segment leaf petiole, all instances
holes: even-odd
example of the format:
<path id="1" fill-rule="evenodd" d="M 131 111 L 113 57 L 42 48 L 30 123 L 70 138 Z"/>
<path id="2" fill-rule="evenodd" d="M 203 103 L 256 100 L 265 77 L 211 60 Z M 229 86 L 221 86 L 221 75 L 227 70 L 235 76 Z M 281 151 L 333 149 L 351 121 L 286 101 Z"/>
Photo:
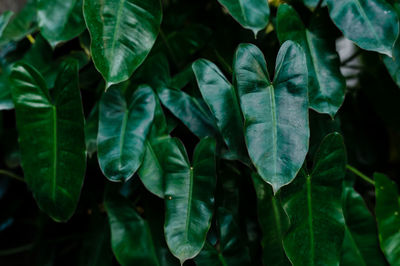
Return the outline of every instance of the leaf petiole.
<path id="1" fill-rule="evenodd" d="M 375 182 L 370 178 L 355 168 L 347 164 L 346 167 L 349 170 L 353 173 L 355 174 L 367 182 L 373 185 L 374 186 L 375 186 Z"/>
<path id="2" fill-rule="evenodd" d="M 11 172 L 6 170 L 0 169 L 0 175 L 8 176 L 9 177 L 22 182 L 25 182 L 24 178 L 21 177 Z"/>

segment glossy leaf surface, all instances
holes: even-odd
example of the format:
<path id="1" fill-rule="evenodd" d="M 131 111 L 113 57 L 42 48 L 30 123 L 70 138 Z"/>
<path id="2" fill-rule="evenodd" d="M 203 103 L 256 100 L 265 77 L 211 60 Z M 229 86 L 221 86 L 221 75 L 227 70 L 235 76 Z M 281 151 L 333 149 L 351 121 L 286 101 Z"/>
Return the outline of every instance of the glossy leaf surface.
<path id="1" fill-rule="evenodd" d="M 373 51 L 392 56 L 392 50 L 398 34 L 399 28 L 397 15 L 394 9 L 390 4 L 383 0 L 326 0 L 331 18 L 338 28 L 343 32 L 344 36 L 356 44 L 363 49 Z"/>
<path id="2" fill-rule="evenodd" d="M 383 56 L 383 61 L 389 73 L 399 88 L 400 88 L 400 38 L 398 38 L 395 44 L 393 51 L 393 56 L 392 58 L 388 56 Z"/>
<path id="3" fill-rule="evenodd" d="M 38 24 L 42 34 L 49 43 L 54 47 L 59 43 L 64 41 L 68 41 L 76 37 L 85 30 L 85 26 L 82 11 L 82 4 L 83 0 L 36 0 Z"/>
<path id="4" fill-rule="evenodd" d="M 386 258 L 391 265 L 398 265 L 400 258 L 400 202 L 397 184 L 384 175 L 376 172 L 374 175 L 375 184 L 376 202 L 375 211 L 378 227 L 380 246 Z"/>
<path id="5" fill-rule="evenodd" d="M 130 101 L 126 99 L 123 91 L 117 86 L 110 88 L 103 96 L 100 102 L 99 111 L 99 125 L 97 142 L 98 144 L 98 158 L 100 166 L 105 176 L 112 181 L 125 181 L 132 177 L 141 165 L 145 151 L 145 143 L 153 121 L 155 106 L 155 95 L 150 87 L 143 85 L 134 92 Z"/>
<path id="6" fill-rule="evenodd" d="M 256 46 L 248 44 L 241 44 L 236 53 L 234 66 L 241 107 L 245 122 L 245 136 L 249 154 L 260 175 L 267 183 L 271 184 L 275 193 L 283 186 L 291 182 L 303 164 L 308 148 L 309 138 L 308 115 L 307 82 L 307 72 L 306 59 L 301 47 L 289 40 L 283 44 L 277 56 L 274 79 L 271 83 L 268 73 L 265 60 L 263 54 Z"/>
<path id="7" fill-rule="evenodd" d="M 312 19 L 310 29 L 306 29 L 297 12 L 290 6 L 286 4 L 279 5 L 277 20 L 277 29 L 279 40 L 282 42 L 289 40 L 295 41 L 300 44 L 304 51 L 307 59 L 308 79 L 308 90 L 310 107 L 321 113 L 328 113 L 332 118 L 336 114 L 344 99 L 345 90 L 346 86 L 344 78 L 340 71 L 340 61 L 338 55 L 335 50 L 335 41 L 327 36 L 326 29 L 320 27 L 320 19 Z"/>
<path id="8" fill-rule="evenodd" d="M 127 80 L 132 74 L 142 63 L 150 51 L 155 41 L 158 34 L 161 22 L 162 13 L 160 0 L 149 0 L 145 1 L 135 0 L 113 0 L 109 1 L 95 0 L 84 0 L 84 17 L 91 36 L 91 52 L 95 66 L 105 79 L 107 83 L 106 87 Z"/>
<path id="9" fill-rule="evenodd" d="M 16 111 L 17 126 L 19 137 L 19 143 L 21 148 L 22 164 L 26 181 L 31 190 L 40 208 L 56 221 L 66 221 L 71 217 L 76 208 L 84 178 L 86 163 L 84 128 L 84 120 L 80 93 L 78 86 L 78 66 L 76 61 L 66 61 L 61 72 L 56 81 L 55 87 L 52 92 L 52 99 L 41 75 L 33 68 L 25 64 L 16 64 L 12 70 L 11 79 L 13 86 L 12 93 Z"/>
<path id="10" fill-rule="evenodd" d="M 185 149 L 180 141 L 176 139 L 171 139 L 169 143 L 171 149 L 176 150 L 175 155 L 167 158 L 167 168 L 165 196 L 166 200 L 166 212 L 164 230 L 167 243 L 170 250 L 182 263 L 188 259 L 193 258 L 200 252 L 205 242 L 207 233 L 211 225 L 211 220 L 213 212 L 214 198 L 214 192 L 216 183 L 215 140 L 209 138 L 205 138 L 199 142 L 194 153 L 192 167 L 187 157 Z"/>
<path id="11" fill-rule="evenodd" d="M 337 133 L 332 133 L 325 138 L 321 144 L 314 161 L 314 166 L 312 172 L 308 175 L 304 168 L 292 183 L 283 189 L 281 194 L 283 207 L 289 217 L 290 223 L 290 228 L 284 238 L 284 248 L 289 259 L 295 265 L 339 265 L 340 259 L 340 253 L 344 236 L 345 228 L 341 199 L 342 193 L 342 183 L 345 173 L 346 158 L 345 149 L 342 137 Z"/>
<path id="12" fill-rule="evenodd" d="M 365 204 L 363 199 L 352 187 L 347 185 L 344 189 L 343 196 L 343 209 L 346 225 L 345 237 L 343 241 L 341 263 L 339 264 L 344 266 L 359 265 L 372 265 L 370 266 L 379 265 L 387 265 L 383 255 L 380 251 L 377 230 L 375 220 Z"/>
<path id="13" fill-rule="evenodd" d="M 267 26 L 269 19 L 270 12 L 268 4 L 268 1 L 260 0 L 251 0 L 247 1 L 237 0 L 218 0 L 229 12 L 235 20 L 237 20 L 244 28 L 249 29 L 253 31 L 255 35 L 261 30 Z"/>
<path id="14" fill-rule="evenodd" d="M 242 159 L 247 157 L 244 135 L 243 121 L 237 94 L 234 87 L 230 84 L 216 65 L 209 61 L 204 59 L 200 59 L 194 63 L 192 67 L 196 77 L 202 95 L 208 105 L 216 118 L 216 122 L 225 142 L 232 153 L 234 158 Z"/>

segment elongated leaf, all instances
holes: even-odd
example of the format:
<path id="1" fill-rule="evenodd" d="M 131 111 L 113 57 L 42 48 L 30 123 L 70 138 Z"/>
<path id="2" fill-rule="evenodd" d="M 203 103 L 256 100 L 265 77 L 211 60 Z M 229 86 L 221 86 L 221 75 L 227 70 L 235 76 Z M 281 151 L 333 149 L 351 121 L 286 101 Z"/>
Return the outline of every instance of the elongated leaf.
<path id="1" fill-rule="evenodd" d="M 380 250 L 379 246 L 378 237 L 375 220 L 365 204 L 361 196 L 350 186 L 346 186 L 344 189 L 344 197 L 343 208 L 346 225 L 346 229 L 342 249 L 341 261 L 340 265 L 344 266 L 361 265 L 369 265 L 373 266 L 378 265 L 386 265 L 386 262 Z"/>
<path id="2" fill-rule="evenodd" d="M 0 15 L 0 39 L 2 35 L 4 30 L 8 24 L 14 14 L 12 11 L 6 11 Z"/>
<path id="3" fill-rule="evenodd" d="M 158 34 L 161 22 L 162 12 L 160 0 L 111 0 L 107 1 L 99 0 L 84 0 L 84 6 L 83 10 L 85 20 L 91 36 L 91 51 L 94 63 L 96 67 L 103 76 L 107 83 L 106 87 L 127 80 L 132 74 L 142 63 L 150 51 L 155 41 Z"/>
<path id="4" fill-rule="evenodd" d="M 54 47 L 59 43 L 64 41 L 68 41 L 76 37 L 85 30 L 85 24 L 82 12 L 82 6 L 83 0 L 36 0 L 37 10 L 38 25 L 44 38 Z"/>
<path id="5" fill-rule="evenodd" d="M 12 99 L 11 91 L 11 87 L 9 77 L 10 76 L 13 63 L 9 62 L 0 59 L 0 110 L 9 110 L 14 108 L 14 105 Z"/>
<path id="6" fill-rule="evenodd" d="M 283 207 L 289 217 L 290 223 L 290 228 L 283 240 L 285 252 L 293 265 L 339 265 L 341 248 L 344 236 L 345 229 L 341 198 L 342 190 L 342 181 L 345 175 L 346 155 L 342 137 L 337 133 L 332 133 L 324 139 L 315 158 L 313 171 L 309 175 L 303 169 L 296 178 L 293 183 L 283 189 L 281 194 Z"/>
<path id="7" fill-rule="evenodd" d="M 279 40 L 282 42 L 289 40 L 299 43 L 305 52 L 307 61 L 308 77 L 308 90 L 310 107 L 321 113 L 326 113 L 333 117 L 336 113 L 343 102 L 346 86 L 345 80 L 340 71 L 340 61 L 335 49 L 335 39 L 328 40 L 326 35 L 325 28 L 318 28 L 320 21 L 317 19 L 312 20 L 311 29 L 306 29 L 299 16 L 295 10 L 290 6 L 286 4 L 279 5 L 277 20 L 277 29 Z"/>
<path id="8" fill-rule="evenodd" d="M 373 51 L 392 56 L 392 50 L 399 31 L 398 18 L 394 9 L 390 4 L 383 0 L 326 0 L 331 18 L 338 28 L 343 32 L 344 36 L 352 41 L 363 49 Z"/>
<path id="9" fill-rule="evenodd" d="M 204 59 L 202 59 L 195 62 L 192 67 L 196 77 L 202 95 L 208 105 L 216 118 L 216 121 L 220 131 L 228 147 L 232 153 L 234 159 L 245 159 L 247 157 L 247 153 L 244 138 L 244 134 L 243 121 L 237 94 L 234 87 L 230 84 L 216 65 L 211 62 Z"/>
<path id="10" fill-rule="evenodd" d="M 132 177 L 139 167 L 143 159 L 145 148 L 145 142 L 153 120 L 155 107 L 155 97 L 151 88 L 145 85 L 141 86 L 133 93 L 131 101 L 127 102 L 123 93 L 119 87 L 115 86 L 109 89 L 103 96 L 100 102 L 99 110 L 98 149 L 98 158 L 100 166 L 105 176 L 112 181 L 125 181 Z"/>
<path id="11" fill-rule="evenodd" d="M 78 65 L 76 61 L 66 61 L 63 70 L 57 79 L 53 93 L 53 99 L 50 98 L 49 92 L 41 75 L 35 69 L 23 63 L 14 65 L 11 76 L 13 100 L 16 108 L 16 117 L 23 168 L 26 181 L 32 192 L 40 208 L 56 221 L 66 221 L 72 216 L 77 204 L 83 182 L 86 164 L 83 109 L 78 84 Z"/>
<path id="12" fill-rule="evenodd" d="M 167 158 L 167 168 L 165 197 L 166 199 L 166 212 L 164 230 L 167 243 L 170 250 L 182 263 L 186 260 L 195 257 L 201 250 L 205 242 L 207 233 L 210 228 L 214 202 L 214 191 L 216 183 L 215 148 L 215 139 L 207 138 L 200 141 L 195 150 L 193 158 L 193 166 L 191 167 L 184 148 L 181 142 L 175 139 L 171 139 L 169 143 L 170 149 L 175 149 L 174 155 Z"/>
<path id="13" fill-rule="evenodd" d="M 391 265 L 399 265 L 400 259 L 400 203 L 397 184 L 384 175 L 379 173 L 374 173 L 375 186 L 376 202 L 375 211 L 378 227 L 380 246 L 386 258 Z"/>
<path id="14" fill-rule="evenodd" d="M 258 220 L 263 234 L 262 240 L 263 256 L 263 264 L 266 265 L 292 265 L 291 264 L 287 257 L 283 248 L 283 237 L 289 227 L 288 217 L 284 211 L 279 198 L 273 194 L 272 188 L 266 183 L 262 179 L 258 174 L 254 173 L 252 176 L 257 197 Z"/>
<path id="15" fill-rule="evenodd" d="M 283 186 L 291 182 L 303 164 L 308 149 L 309 137 L 307 88 L 307 69 L 305 56 L 300 46 L 287 40 L 282 46 L 277 56 L 274 81 L 270 82 L 263 53 L 256 46 L 248 44 L 241 44 L 237 51 L 234 65 L 237 85 L 239 93 L 241 106 L 245 121 L 245 134 L 249 155 L 264 181 L 271 184 L 275 193 Z"/>
<path id="16" fill-rule="evenodd" d="M 238 0 L 218 0 L 229 12 L 235 20 L 237 20 L 244 28 L 249 29 L 253 31 L 255 35 L 261 30 L 267 26 L 269 19 L 270 12 L 268 4 L 268 1 L 260 0 L 250 0 L 246 1 Z"/>
<path id="17" fill-rule="evenodd" d="M 137 214 L 135 210 L 131 207 L 127 201 L 115 195 L 113 199 L 107 198 L 105 204 L 109 217 L 109 221 L 111 229 L 111 242 L 113 251 L 119 263 L 124 266 L 135 265 L 153 265 L 158 266 L 159 264 L 154 247 L 154 245 L 148 223 Z"/>

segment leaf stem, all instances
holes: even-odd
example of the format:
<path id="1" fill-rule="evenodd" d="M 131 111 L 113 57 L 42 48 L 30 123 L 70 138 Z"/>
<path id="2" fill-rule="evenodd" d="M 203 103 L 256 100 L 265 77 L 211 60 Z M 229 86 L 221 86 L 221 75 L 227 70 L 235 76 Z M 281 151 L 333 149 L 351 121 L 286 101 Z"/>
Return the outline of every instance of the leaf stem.
<path id="1" fill-rule="evenodd" d="M 24 178 L 21 177 L 11 172 L 6 170 L 0 169 L 0 175 L 8 176 L 9 177 L 22 182 L 25 182 Z"/>
<path id="2" fill-rule="evenodd" d="M 179 66 L 178 62 L 175 56 L 171 47 L 168 42 L 167 38 L 162 29 L 160 29 L 160 35 L 170 55 L 172 59 L 176 66 Z"/>
<path id="3" fill-rule="evenodd" d="M 349 170 L 367 182 L 374 186 L 375 186 L 375 182 L 370 178 L 355 168 L 347 164 L 346 167 Z"/>

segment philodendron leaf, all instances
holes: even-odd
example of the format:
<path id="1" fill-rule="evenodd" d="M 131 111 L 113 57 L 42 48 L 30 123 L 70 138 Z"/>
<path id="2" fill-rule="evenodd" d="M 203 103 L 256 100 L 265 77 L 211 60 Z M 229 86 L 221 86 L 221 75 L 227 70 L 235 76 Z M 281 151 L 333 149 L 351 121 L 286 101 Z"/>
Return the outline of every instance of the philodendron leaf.
<path id="1" fill-rule="evenodd" d="M 176 139 L 170 139 L 168 143 L 169 149 L 174 150 L 174 156 L 167 157 L 165 187 L 166 211 L 164 230 L 167 243 L 172 254 L 180 260 L 181 264 L 188 259 L 193 258 L 200 252 L 205 243 L 207 233 L 211 225 L 214 203 L 214 192 L 216 184 L 215 140 L 211 138 L 206 138 L 201 140 L 194 151 L 193 162 L 191 167 L 187 157 L 185 149 L 182 143 Z"/>
<path id="2" fill-rule="evenodd" d="M 123 266 L 138 265 L 151 265 L 158 266 L 159 264 L 156 253 L 149 226 L 147 222 L 139 216 L 132 206 L 130 206 L 129 202 L 120 196 L 113 196 L 113 199 L 109 196 L 104 203 L 109 217 L 109 221 L 111 229 L 111 243 L 113 251 L 118 262 Z"/>
<path id="3" fill-rule="evenodd" d="M 234 66 L 236 81 L 245 122 L 245 136 L 249 154 L 262 179 L 273 186 L 274 194 L 283 186 L 291 182 L 303 164 L 308 149 L 309 139 L 308 112 L 307 81 L 307 74 L 306 58 L 300 46 L 291 41 L 287 41 L 282 46 L 277 56 L 274 81 L 271 82 L 268 74 L 265 60 L 263 54 L 256 46 L 249 44 L 241 44 L 237 51 Z"/>
<path id="4" fill-rule="evenodd" d="M 398 188 L 396 183 L 392 181 L 386 176 L 384 174 L 376 173 L 374 174 L 375 186 L 376 202 L 375 211 L 378 227 L 380 246 L 386 258 L 391 265 L 399 265 L 400 259 L 400 204 Z"/>
<path id="5" fill-rule="evenodd" d="M 318 27 L 319 22 L 317 19 L 311 20 L 311 24 L 310 29 L 306 29 L 297 12 L 290 6 L 286 4 L 281 4 L 278 9 L 277 22 L 277 31 L 279 39 L 282 42 L 289 40 L 299 43 L 303 49 L 305 53 L 307 61 L 308 77 L 308 86 L 309 104 L 311 108 L 318 112 L 328 114 L 333 118 L 343 101 L 346 87 L 345 79 L 340 71 L 340 61 L 337 53 L 335 49 L 335 39 L 330 40 L 325 37 L 326 33 L 321 31 Z"/>
<path id="6" fill-rule="evenodd" d="M 86 164 L 83 109 L 78 84 L 78 64 L 74 60 L 65 62 L 63 68 L 56 81 L 51 97 L 42 77 L 38 72 L 27 64 L 19 63 L 14 66 L 11 75 L 13 101 L 15 105 L 17 126 L 23 167 L 25 179 L 35 198 L 40 208 L 56 221 L 66 221 L 72 216 L 76 208 L 83 182 Z"/>
<path id="7" fill-rule="evenodd" d="M 105 79 L 107 83 L 106 87 L 119 83 L 128 79 L 137 68 L 141 65 L 153 46 L 159 31 L 162 17 L 161 0 L 110 0 L 106 1 L 100 0 L 84 0 L 84 6 L 83 10 L 86 23 L 90 33 L 91 39 L 91 52 L 95 66 Z"/>
<path id="8" fill-rule="evenodd" d="M 351 186 L 347 185 L 344 187 L 343 198 L 343 209 L 346 225 L 345 235 L 342 247 L 342 252 L 340 265 L 344 266 L 361 265 L 367 266 L 386 265 L 386 262 L 380 250 L 379 246 L 378 237 L 375 220 L 371 213 L 370 213 L 361 196 Z"/>
<path id="9" fill-rule="evenodd" d="M 132 96 L 130 101 L 128 102 L 122 90 L 118 86 L 114 86 L 104 93 L 100 102 L 99 111 L 99 125 L 97 141 L 98 147 L 98 158 L 101 170 L 108 179 L 112 181 L 125 181 L 132 177 L 139 167 L 142 162 L 145 151 L 145 142 L 153 120 L 155 108 L 155 96 L 151 88 L 145 84 L 136 89 Z"/>
<path id="10" fill-rule="evenodd" d="M 250 0 L 246 1 L 238 0 L 218 0 L 229 12 L 235 20 L 237 20 L 244 28 L 249 29 L 253 31 L 255 35 L 261 30 L 267 26 L 269 20 L 270 10 L 268 5 L 268 1 L 262 0 Z"/>
<path id="11" fill-rule="evenodd" d="M 36 0 L 37 11 L 38 25 L 44 38 L 49 42 L 52 47 L 55 47 L 58 43 L 71 40 L 81 34 L 85 29 L 85 24 L 82 12 L 82 4 L 83 0 Z"/>
<path id="12" fill-rule="evenodd" d="M 389 73 L 399 88 L 400 88 L 400 36 L 397 40 L 393 49 L 393 57 L 391 57 L 384 55 L 383 57 L 383 61 Z"/>
<path id="13" fill-rule="evenodd" d="M 342 182 L 345 175 L 346 156 L 345 149 L 342 137 L 337 133 L 332 133 L 323 140 L 317 153 L 314 162 L 314 167 L 310 175 L 303 169 L 292 183 L 286 187 L 282 189 L 281 194 L 283 207 L 289 218 L 290 222 L 290 226 L 283 242 L 286 253 L 293 265 L 339 265 L 340 259 L 340 253 L 344 236 L 345 229 L 341 198 L 342 192 Z"/>
<path id="14" fill-rule="evenodd" d="M 272 189 L 268 184 L 264 182 L 258 174 L 254 173 L 253 172 L 252 177 L 257 197 L 257 201 L 258 219 L 263 235 L 261 244 L 263 249 L 262 255 L 264 265 L 291 265 L 291 264 L 287 257 L 283 248 L 283 237 L 289 227 L 289 223 L 288 218 L 282 207 L 279 197 L 274 196 Z"/>
<path id="15" fill-rule="evenodd" d="M 392 56 L 392 50 L 398 34 L 399 28 L 399 20 L 395 10 L 390 4 L 383 0 L 326 0 L 331 18 L 338 28 L 343 32 L 344 36 L 352 41 L 363 49 L 373 51 Z"/>
<path id="16" fill-rule="evenodd" d="M 200 59 L 192 65 L 202 96 L 215 116 L 217 125 L 231 153 L 233 158 L 238 159 L 246 160 L 247 154 L 244 137 L 243 120 L 237 94 L 234 87 L 229 82 L 215 64 L 204 59 Z"/>
<path id="17" fill-rule="evenodd" d="M 2 35 L 4 30 L 8 24 L 11 19 L 11 17 L 15 14 L 11 11 L 6 11 L 0 15 L 0 39 Z"/>

